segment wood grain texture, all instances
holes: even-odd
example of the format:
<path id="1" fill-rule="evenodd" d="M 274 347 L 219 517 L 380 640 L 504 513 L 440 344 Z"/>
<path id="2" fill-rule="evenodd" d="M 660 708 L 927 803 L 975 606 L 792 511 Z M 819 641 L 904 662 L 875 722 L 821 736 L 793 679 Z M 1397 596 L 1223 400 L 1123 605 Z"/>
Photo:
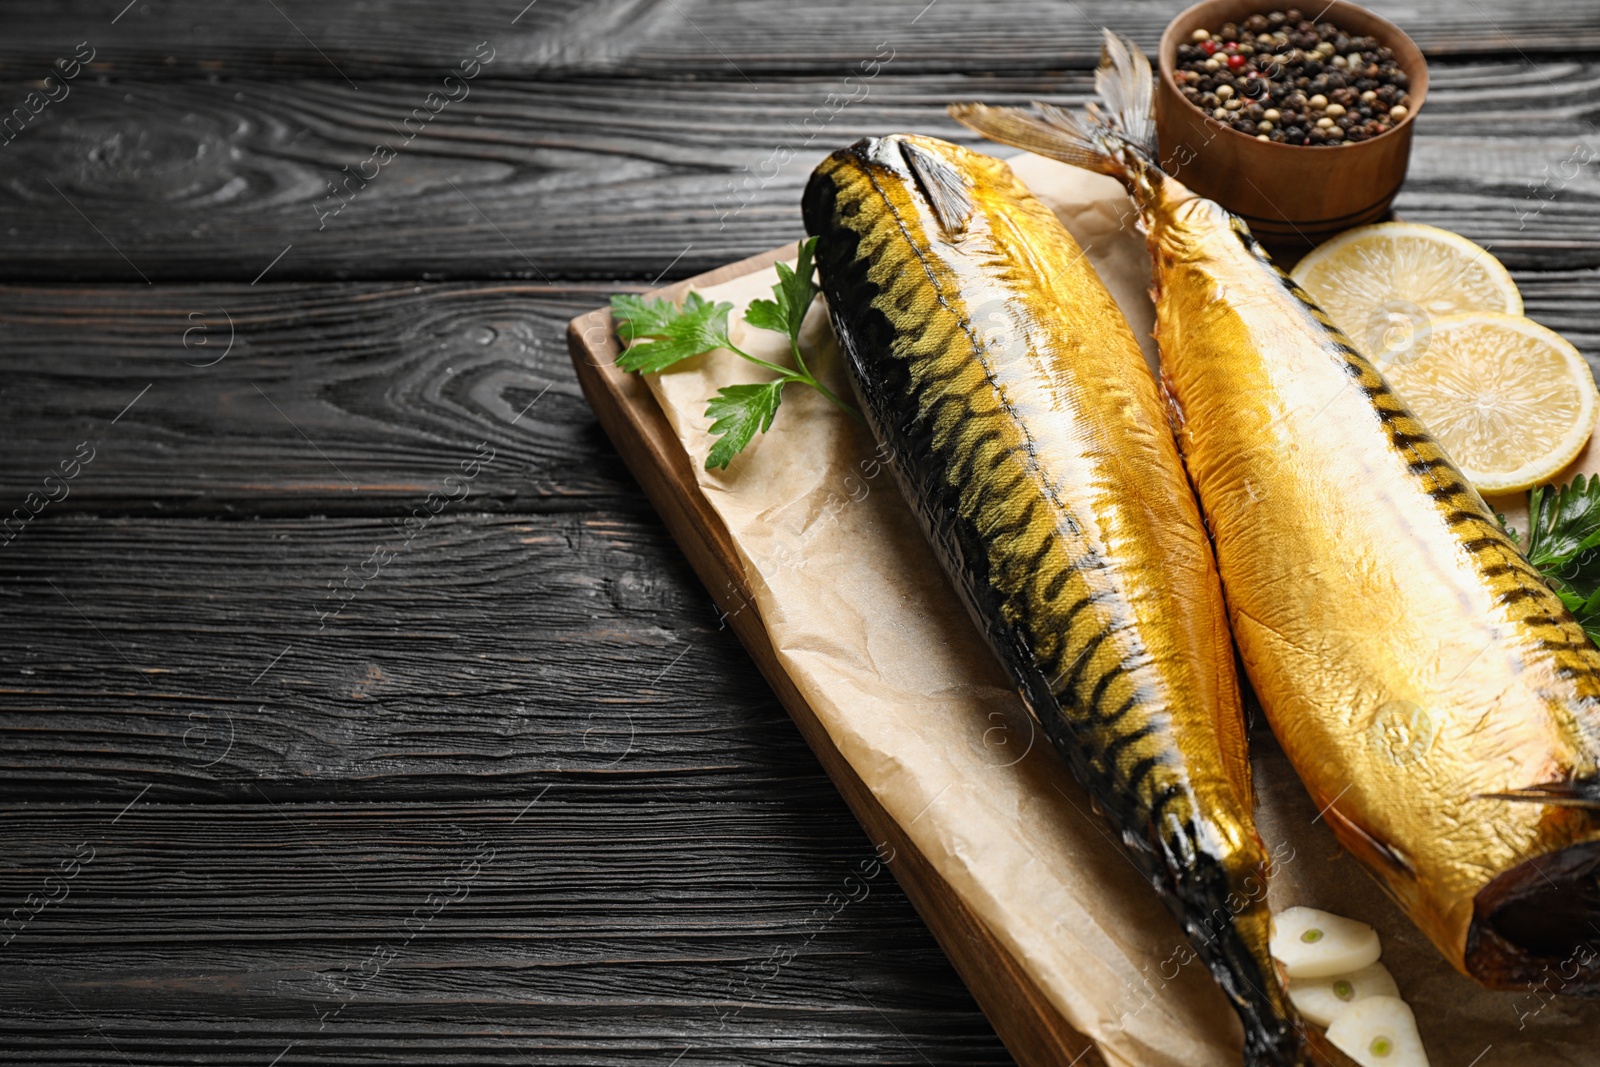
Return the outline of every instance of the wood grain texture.
<path id="1" fill-rule="evenodd" d="M 473 512 L 562 510 L 591 505 L 630 507 L 637 493 L 593 424 L 564 351 L 564 323 L 576 310 L 605 301 L 610 287 L 553 289 L 545 286 L 269 285 L 254 286 L 0 287 L 0 396 L 8 431 L 0 441 L 0 518 L 9 515 L 87 440 L 95 455 L 44 514 L 380 514 L 403 520 L 484 444 L 494 451 L 461 503 Z"/>
<path id="2" fill-rule="evenodd" d="M 908 73 L 1093 67 L 1099 55 L 1101 25 L 1112 25 L 1151 49 L 1167 21 L 1185 5 L 1179 0 L 1127 0 L 1116 4 L 1043 0 L 887 0 L 871 4 L 832 0 L 801 4 L 769 0 L 518 0 L 441 6 L 424 0 L 371 4 L 327 4 L 308 0 L 136 3 L 119 16 L 122 5 L 73 0 L 18 20 L 0 43 L 0 73 L 21 77 L 45 68 L 86 38 L 97 48 L 95 71 L 108 74 L 344 76 L 360 84 L 374 76 L 443 71 L 486 40 L 497 49 L 496 67 L 523 77 L 554 79 L 606 74 L 663 74 L 757 80 L 777 72 L 843 71 L 888 39 Z M 1413 0 L 1374 4 L 1433 54 L 1600 50 L 1600 21 L 1588 0 L 1551 0 L 1522 4 Z"/>
<path id="3" fill-rule="evenodd" d="M 521 1063 L 560 1064 L 689 1064 L 1004 1064 L 1010 1061 L 869 843 L 831 796 L 811 814 L 792 804 L 766 808 L 599 803 L 558 786 L 530 806 L 522 802 L 397 805 L 258 803 L 250 807 L 175 805 L 133 793 L 103 804 L 33 805 L 4 809 L 8 840 L 0 893 L 7 906 L 46 891 L 58 899 L 27 921 L 14 919 L 0 962 L 0 1062 L 103 1064 Z"/>
<path id="4" fill-rule="evenodd" d="M 42 516 L 0 556 L 0 798 L 117 798 L 150 784 L 158 797 L 259 803 L 258 786 L 284 800 L 530 798 L 555 782 L 580 786 L 600 803 L 817 804 L 827 792 L 765 686 L 730 636 L 724 619 L 652 517 L 589 512 L 510 518 L 443 512 L 409 538 L 384 520 L 90 520 Z M 381 568 L 380 546 L 395 553 Z"/>
<path id="5" fill-rule="evenodd" d="M 835 745 L 831 736 L 780 662 L 743 569 L 733 537 L 698 486 L 691 461 L 641 377 L 620 370 L 614 362 L 621 351 L 610 327 L 610 313 L 602 309 L 573 319 L 568 334 L 574 368 L 600 420 L 700 578 L 727 615 L 728 621 L 871 839 L 889 844 L 898 857 L 891 869 L 1015 1058 L 1027 1067 L 1044 1067 L 1065 1062 L 1105 1067 L 1097 1047 L 1067 1022 L 1049 997 L 919 850 Z M 663 295 L 678 300 L 692 287 L 707 287 L 763 269 L 794 251 L 791 244 L 666 288 Z"/>
<path id="6" fill-rule="evenodd" d="M 431 81 L 369 82 L 359 92 L 338 81 L 83 82 L 0 150 L 8 171 L 0 190 L 0 230 L 9 238 L 0 276 L 25 281 L 87 279 L 143 285 L 146 281 L 278 281 L 353 278 L 511 278 L 529 281 L 682 278 L 777 245 L 800 234 L 798 196 L 811 167 L 832 149 L 866 135 L 908 129 L 978 143 L 943 113 L 947 101 L 974 98 L 1018 104 L 1038 96 L 1077 104 L 1092 90 L 1085 70 L 1036 75 L 907 77 L 892 64 L 876 77 L 846 84 L 841 77 L 783 77 L 762 82 L 593 79 L 553 84 L 478 80 L 469 95 L 427 121 L 400 126 L 434 87 Z M 1509 265 L 1535 270 L 1600 266 L 1600 166 L 1600 138 L 1588 117 L 1600 100 L 1600 62 L 1546 58 L 1533 65 L 1514 58 L 1435 64 L 1432 93 L 1419 119 L 1410 180 L 1396 206 L 1402 214 L 1488 242 Z M 368 162 L 380 142 L 398 153 L 383 167 Z M 25 86 L 12 82 L 0 89 L 20 98 Z"/>

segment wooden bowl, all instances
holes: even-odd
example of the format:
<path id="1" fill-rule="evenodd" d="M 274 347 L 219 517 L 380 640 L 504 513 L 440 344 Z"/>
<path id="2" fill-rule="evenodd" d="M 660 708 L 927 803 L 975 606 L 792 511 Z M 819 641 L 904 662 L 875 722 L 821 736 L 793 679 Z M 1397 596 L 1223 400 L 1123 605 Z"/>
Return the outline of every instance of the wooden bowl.
<path id="1" fill-rule="evenodd" d="M 1355 35 L 1373 37 L 1393 51 L 1397 65 L 1408 75 L 1409 112 L 1397 126 L 1369 140 L 1332 147 L 1299 146 L 1261 141 L 1219 122 L 1184 98 L 1174 78 L 1177 48 L 1198 28 L 1211 29 L 1290 6 L 1280 0 L 1203 0 L 1179 14 L 1168 26 L 1160 42 L 1155 108 L 1162 166 L 1186 185 L 1244 218 L 1258 238 L 1273 248 L 1301 251 L 1347 229 L 1384 218 L 1407 173 L 1414 120 L 1425 100 L 1428 87 L 1427 62 L 1413 41 L 1394 24 L 1347 0 L 1334 0 L 1315 21 L 1328 21 Z"/>

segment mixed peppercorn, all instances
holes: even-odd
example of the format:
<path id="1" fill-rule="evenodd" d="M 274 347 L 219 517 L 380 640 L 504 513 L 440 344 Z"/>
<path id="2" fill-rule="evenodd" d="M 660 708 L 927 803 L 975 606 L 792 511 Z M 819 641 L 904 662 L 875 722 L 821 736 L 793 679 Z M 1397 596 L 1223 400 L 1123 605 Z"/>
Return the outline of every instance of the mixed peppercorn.
<path id="1" fill-rule="evenodd" d="M 1216 120 L 1260 140 L 1303 146 L 1335 146 L 1368 140 L 1398 125 L 1410 111 L 1409 78 L 1396 63 L 1393 52 L 1373 38 L 1350 34 L 1332 23 L 1307 21 L 1297 9 L 1252 15 L 1240 23 L 1227 23 L 1214 32 L 1199 28 L 1177 50 L 1176 84 L 1187 99 Z"/>

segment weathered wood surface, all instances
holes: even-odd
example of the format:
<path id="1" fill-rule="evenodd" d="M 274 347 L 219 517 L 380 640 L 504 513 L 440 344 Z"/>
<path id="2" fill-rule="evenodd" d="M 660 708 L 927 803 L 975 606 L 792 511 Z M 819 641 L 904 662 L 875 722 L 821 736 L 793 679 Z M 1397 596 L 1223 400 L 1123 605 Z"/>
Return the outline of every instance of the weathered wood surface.
<path id="1" fill-rule="evenodd" d="M 555 783 L 573 783 L 607 803 L 790 802 L 809 807 L 828 791 L 813 775 L 783 780 L 805 749 L 725 627 L 722 615 L 650 515 L 632 511 L 502 517 L 442 512 L 409 538 L 386 520 L 40 519 L 6 549 L 0 579 L 10 676 L 0 696 L 0 799 L 118 798 L 150 784 L 159 798 L 259 802 L 258 787 L 283 800 L 529 798 Z"/>
<path id="2" fill-rule="evenodd" d="M 759 80 L 775 72 L 844 71 L 873 54 L 879 41 L 896 48 L 895 63 L 910 73 L 1091 67 L 1099 56 L 1101 25 L 1113 25 L 1150 49 L 1182 3 L 1158 0 L 884 0 L 865 7 L 854 0 L 541 0 L 439 5 L 426 0 L 364 4 L 320 3 L 316 0 L 135 2 L 72 0 L 17 20 L 0 41 L 0 75 L 31 76 L 87 39 L 95 49 L 95 73 L 177 76 L 298 75 L 348 77 L 365 89 L 364 78 L 394 74 L 443 73 L 486 40 L 496 49 L 494 67 L 523 77 L 570 78 L 602 74 L 695 76 Z M 1518 4 L 1472 0 L 1407 0 L 1376 5 L 1431 54 L 1562 53 L 1600 48 L 1600 23 L 1589 0 L 1549 0 Z"/>
<path id="3" fill-rule="evenodd" d="M 9 237 L 0 279 L 91 279 L 115 282 L 372 278 L 653 279 L 686 277 L 776 246 L 802 232 L 797 199 L 810 168 L 830 150 L 868 134 L 907 128 L 976 143 L 943 113 L 953 98 L 1020 103 L 1038 97 L 1078 102 L 1092 90 L 1087 70 L 1037 75 L 907 77 L 894 65 L 848 86 L 838 77 L 696 81 L 605 78 L 555 83 L 478 79 L 466 97 L 422 121 L 408 118 L 434 88 L 430 81 L 368 82 L 358 91 L 337 79 L 278 83 L 228 80 L 80 82 L 0 150 L 0 231 Z M 1417 130 L 1411 176 L 1395 207 L 1406 217 L 1451 228 L 1488 245 L 1511 266 L 1543 269 L 1600 267 L 1600 139 L 1589 117 L 1600 103 L 1600 60 L 1513 57 L 1435 64 L 1429 103 Z M 0 99 L 23 96 L 26 85 L 0 83 Z M 396 152 L 382 167 L 373 156 L 379 143 Z"/>
<path id="4" fill-rule="evenodd" d="M 85 440 L 96 453 L 50 512 L 250 514 L 406 514 L 485 444 L 495 454 L 472 481 L 465 504 L 471 512 L 557 510 L 638 498 L 580 396 L 565 350 L 564 324 L 571 315 L 605 301 L 609 288 L 506 285 L 350 284 L 343 285 L 0 287 L 0 384 L 9 432 L 0 467 L 0 500 L 13 508 Z"/>
<path id="5" fill-rule="evenodd" d="M 164 804 L 134 791 L 105 804 L 35 805 L 5 809 L 8 838 L 0 899 L 38 893 L 53 872 L 56 902 L 13 931 L 0 967 L 0 1061 L 88 1064 L 268 1063 L 637 1064 L 679 1064 L 1005 1063 L 1007 1058 L 890 876 L 837 800 L 746 807 L 607 802 L 556 786 L 530 807 L 524 802 L 301 805 L 280 800 L 218 807 Z"/>
<path id="6" fill-rule="evenodd" d="M 912 128 L 964 138 L 941 114 L 947 99 L 1083 99 L 1103 22 L 1150 44 L 1182 0 L 947 0 L 880 3 L 670 0 L 328 3 L 56 1 L 12 12 L 0 36 L 0 120 L 15 113 L 57 60 L 89 40 L 96 58 L 64 97 L 0 137 L 0 473 L 1 517 L 89 439 L 96 457 L 0 551 L 0 916 L 0 1062 L 84 1063 L 992 1064 L 1010 1061 L 887 872 L 830 921 L 816 916 L 873 849 L 655 519 L 580 399 L 560 334 L 566 319 L 614 290 L 693 274 L 798 236 L 797 191 L 824 151 L 865 134 Z M 1600 229 L 1594 115 L 1600 95 L 1600 11 L 1589 0 L 1378 3 L 1434 56 L 1434 84 L 1400 212 L 1483 240 L 1515 267 L 1531 313 L 1599 359 Z M 466 97 L 444 107 L 320 233 L 328 183 L 365 160 L 483 40 L 495 50 Z M 327 598 L 481 442 L 497 457 L 321 630 Z M 417 909 L 484 846 L 495 857 L 414 937 Z M 96 849 L 60 900 L 17 928 L 14 909 L 34 907 L 81 843 Z M 894 56 L 862 82 L 862 61 Z M 779 145 L 794 157 L 768 178 Z M 230 315 L 237 343 L 218 356 Z M 859 96 L 832 113 L 828 93 Z"/>

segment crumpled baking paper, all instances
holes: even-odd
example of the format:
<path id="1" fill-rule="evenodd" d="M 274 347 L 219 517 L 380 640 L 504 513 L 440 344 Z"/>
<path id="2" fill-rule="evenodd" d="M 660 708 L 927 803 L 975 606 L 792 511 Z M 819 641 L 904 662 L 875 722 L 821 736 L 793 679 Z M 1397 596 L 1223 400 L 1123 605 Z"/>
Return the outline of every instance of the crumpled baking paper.
<path id="1" fill-rule="evenodd" d="M 865 431 L 812 390 L 790 387 L 772 428 L 721 473 L 701 467 L 711 445 L 705 403 L 722 385 L 769 380 L 768 373 L 721 350 L 650 377 L 652 390 L 698 471 L 699 487 L 728 528 L 779 660 L 854 770 L 927 858 L 1073 1027 L 1092 1039 L 1113 1067 L 1223 1067 L 1240 1063 L 1241 1030 L 1228 1004 L 1159 901 L 1123 854 L 1027 711 L 958 600 Z M 1336 843 L 1262 722 L 1251 734 L 1261 833 L 1278 861 L 1270 898 L 1274 909 L 1304 903 L 1361 919 L 1379 928 L 1386 962 L 1415 1011 L 1435 1067 L 1592 1063 L 1600 1008 L 1557 994 L 1561 976 L 1523 993 L 1487 993 L 1449 967 Z M 1026 154 L 1011 160 L 1018 177 L 1055 210 L 1113 293 L 1155 365 L 1149 261 L 1122 188 L 1113 180 Z M 787 339 L 741 323 L 748 300 L 768 296 L 777 276 L 770 268 L 702 291 L 707 299 L 732 301 L 733 343 L 765 359 L 788 362 Z M 842 396 L 850 395 L 821 299 L 807 319 L 802 343 L 819 354 L 808 363 Z"/>

